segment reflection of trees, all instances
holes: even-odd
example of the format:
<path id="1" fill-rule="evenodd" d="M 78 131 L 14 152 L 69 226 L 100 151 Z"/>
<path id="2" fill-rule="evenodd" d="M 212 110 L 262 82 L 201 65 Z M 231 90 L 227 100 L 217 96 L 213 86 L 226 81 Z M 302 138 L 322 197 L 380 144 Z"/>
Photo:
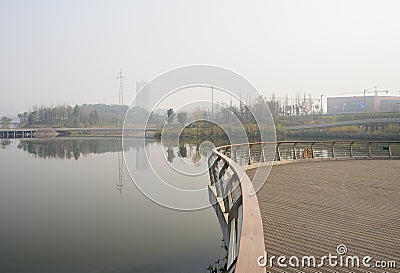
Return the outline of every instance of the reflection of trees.
<path id="1" fill-rule="evenodd" d="M 187 156 L 187 150 L 186 145 L 181 145 L 183 144 L 179 145 L 179 151 L 178 156 L 183 157 L 181 158 L 186 158 Z"/>
<path id="2" fill-rule="evenodd" d="M 82 156 L 93 153 L 98 154 L 119 152 L 122 151 L 122 142 L 120 138 L 57 138 L 53 139 L 21 139 L 17 147 L 21 150 L 30 153 L 36 157 L 43 158 L 73 159 L 77 160 Z M 190 140 L 185 142 L 181 139 L 178 148 L 172 141 L 164 143 L 164 148 L 167 147 L 167 160 L 172 163 L 176 156 L 189 159 L 196 163 L 200 161 L 202 157 L 206 159 L 213 145 L 203 147 L 201 150 L 199 147 L 200 140 Z M 128 151 L 132 147 L 136 147 L 136 155 L 140 157 L 138 161 L 146 157 L 143 148 L 143 140 L 131 138 L 133 139 L 124 139 L 124 151 Z M 0 141 L 0 148 L 4 148 L 12 142 L 6 138 Z M 214 142 L 215 146 L 226 144 L 226 142 Z M 142 165 L 137 169 L 145 169 Z"/>
<path id="3" fill-rule="evenodd" d="M 175 157 L 173 148 L 172 147 L 168 147 L 167 150 L 167 158 L 168 162 L 172 163 Z"/>
<path id="4" fill-rule="evenodd" d="M 202 149 L 200 149 L 200 152 L 203 157 L 207 157 L 211 154 L 212 150 L 215 147 L 210 143 L 205 143 L 203 144 L 202 145 Z"/>
<path id="5" fill-rule="evenodd" d="M 44 158 L 72 159 L 73 157 L 76 161 L 80 156 L 93 153 L 98 154 L 122 151 L 122 144 L 121 139 L 115 138 L 111 138 L 109 139 L 83 139 L 41 140 L 21 140 L 18 146 L 19 149 L 34 155 L 35 157 Z"/>
<path id="6" fill-rule="evenodd" d="M 11 141 L 8 139 L 2 139 L 0 142 L 0 146 L 3 150 L 4 149 L 9 145 L 11 144 Z"/>
<path id="7" fill-rule="evenodd" d="M 226 244 L 224 239 L 222 239 L 222 243 L 221 247 L 224 251 L 224 257 L 216 260 L 214 263 L 215 264 L 210 264 L 207 269 L 209 273 L 225 273 L 229 271 L 227 271 L 228 255 L 228 248 Z"/>
<path id="8" fill-rule="evenodd" d="M 183 143 L 181 142 L 177 148 L 172 146 L 168 146 L 167 150 L 167 160 L 172 163 L 175 157 L 176 157 L 175 153 L 176 151 L 177 156 L 182 158 L 186 158 L 190 159 L 192 163 L 197 163 L 203 158 L 207 158 L 211 151 L 213 147 L 211 144 L 209 145 L 206 144 L 201 150 L 198 143 L 194 144 L 195 143 Z"/>
<path id="9" fill-rule="evenodd" d="M 201 159 L 202 158 L 208 158 L 214 146 L 210 143 L 203 143 L 199 146 L 199 142 L 195 143 L 182 143 L 182 140 L 179 145 L 177 155 L 180 157 L 185 158 L 187 157 L 191 159 L 193 163 L 198 163 Z M 200 150 L 200 146 L 202 147 Z"/>
<path id="10" fill-rule="evenodd" d="M 201 156 L 199 151 L 199 147 L 200 146 L 196 145 L 194 153 L 192 157 L 192 161 L 195 163 L 197 163 L 201 160 Z"/>

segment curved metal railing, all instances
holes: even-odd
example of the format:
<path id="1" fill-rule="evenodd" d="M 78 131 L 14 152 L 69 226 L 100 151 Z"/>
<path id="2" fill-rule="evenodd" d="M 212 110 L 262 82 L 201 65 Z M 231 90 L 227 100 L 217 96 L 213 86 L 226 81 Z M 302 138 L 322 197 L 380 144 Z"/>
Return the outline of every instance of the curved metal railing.
<path id="1" fill-rule="evenodd" d="M 242 167 L 241 167 L 229 157 L 218 151 L 218 149 L 214 149 L 209 159 L 209 171 L 211 183 L 209 187 L 209 196 L 217 215 L 225 241 L 228 247 L 228 272 L 265 272 L 265 268 L 257 267 L 257 257 L 265 252 L 262 222 L 256 194 L 249 194 L 252 184 L 249 178 Z"/>
<path id="2" fill-rule="evenodd" d="M 382 158 L 395 159 L 400 157 L 400 141 L 283 141 L 279 142 L 264 142 L 230 145 L 219 147 L 218 150 L 226 155 L 242 166 L 247 165 L 257 164 L 270 161 L 271 157 L 271 151 L 275 152 L 272 157 L 274 161 L 279 161 L 286 162 L 294 160 L 313 159 L 351 159 Z"/>
<path id="3" fill-rule="evenodd" d="M 210 201 L 216 212 L 224 238 L 228 246 L 228 272 L 265 272 L 265 268 L 257 267 L 257 258 L 265 252 L 263 229 L 260 211 L 256 194 L 251 195 L 252 183 L 244 170 L 266 164 L 286 163 L 303 160 L 378 159 L 400 159 L 400 141 L 371 141 L 367 142 L 355 141 L 283 141 L 281 142 L 261 142 L 221 146 L 213 150 L 209 158 L 209 172 L 210 178 L 209 195 Z"/>

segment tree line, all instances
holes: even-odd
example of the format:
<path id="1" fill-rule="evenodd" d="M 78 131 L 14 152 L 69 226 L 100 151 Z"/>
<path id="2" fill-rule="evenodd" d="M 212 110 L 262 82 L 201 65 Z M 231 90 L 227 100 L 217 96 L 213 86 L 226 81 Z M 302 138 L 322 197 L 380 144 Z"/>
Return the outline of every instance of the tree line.
<path id="1" fill-rule="evenodd" d="M 66 105 L 59 105 L 54 107 L 44 106 L 36 106 L 31 110 L 17 115 L 20 120 L 20 127 L 103 127 L 108 126 L 113 127 L 122 126 L 128 106 L 124 105 L 89 104 L 72 106 Z M 132 108 L 127 116 L 128 122 L 135 123 L 141 122 L 147 119 L 148 114 L 143 108 Z M 162 118 L 158 115 L 153 115 L 151 122 L 159 122 L 166 118 Z"/>

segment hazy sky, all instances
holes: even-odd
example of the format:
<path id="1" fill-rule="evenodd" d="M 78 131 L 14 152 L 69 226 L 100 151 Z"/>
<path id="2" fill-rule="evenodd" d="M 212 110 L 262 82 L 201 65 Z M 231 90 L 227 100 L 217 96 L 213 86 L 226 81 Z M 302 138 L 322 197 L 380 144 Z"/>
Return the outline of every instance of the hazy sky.
<path id="1" fill-rule="evenodd" d="M 317 97 L 321 94 L 330 95 L 349 92 L 359 92 L 377 85 L 379 89 L 389 89 L 393 95 L 400 95 L 400 0 L 379 0 L 285 1 L 166 1 L 115 1 L 0 0 L 0 93 L 0 115 L 21 112 L 35 104 L 82 103 L 116 103 L 118 99 L 118 84 L 116 76 L 121 67 L 126 75 L 125 101 L 131 100 L 135 91 L 135 82 L 142 79 L 147 80 L 174 67 L 197 63 L 217 65 L 232 69 L 248 78 L 262 92 L 268 96 L 274 90 L 277 94 L 293 96 L 297 92 L 307 92 Z"/>

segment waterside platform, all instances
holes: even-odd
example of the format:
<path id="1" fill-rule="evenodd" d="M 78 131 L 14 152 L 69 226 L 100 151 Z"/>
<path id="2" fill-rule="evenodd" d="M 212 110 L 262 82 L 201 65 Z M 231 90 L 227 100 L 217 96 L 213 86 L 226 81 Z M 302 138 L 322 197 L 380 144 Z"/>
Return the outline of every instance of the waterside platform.
<path id="1" fill-rule="evenodd" d="M 316 258 L 331 253 L 338 256 L 336 247 L 344 243 L 348 251 L 345 255 L 372 256 L 371 265 L 378 261 L 395 261 L 400 268 L 400 160 L 346 160 L 340 161 L 298 162 L 273 166 L 266 182 L 257 194 L 263 224 L 265 248 L 269 256 L 283 257 L 314 255 Z M 276 262 L 272 268 L 267 267 L 267 272 L 345 272 L 400 272 L 395 268 L 368 268 L 360 266 L 359 268 L 329 267 L 326 262 L 324 267 L 319 269 L 307 267 L 295 268 L 284 268 L 277 266 Z M 247 171 L 248 176 L 252 179 L 257 169 L 252 169 Z"/>

